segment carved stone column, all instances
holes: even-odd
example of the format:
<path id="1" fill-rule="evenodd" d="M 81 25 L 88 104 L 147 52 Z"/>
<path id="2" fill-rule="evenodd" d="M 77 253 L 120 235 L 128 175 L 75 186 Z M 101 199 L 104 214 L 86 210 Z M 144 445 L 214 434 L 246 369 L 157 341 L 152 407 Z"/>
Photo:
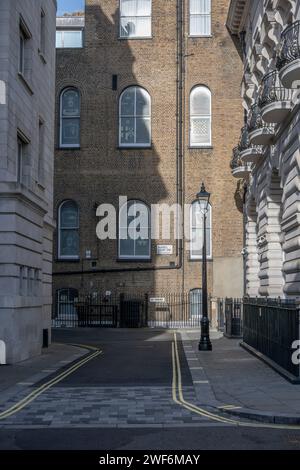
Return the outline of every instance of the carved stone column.
<path id="1" fill-rule="evenodd" d="M 246 235 L 246 294 L 251 297 L 255 297 L 259 295 L 259 264 L 257 248 L 257 215 L 251 206 L 248 212 L 247 216 Z"/>
<path id="2" fill-rule="evenodd" d="M 271 180 L 268 192 L 264 216 L 261 218 L 258 242 L 259 249 L 260 271 L 259 275 L 260 281 L 259 295 L 263 296 L 276 297 L 283 297 L 283 287 L 284 283 L 283 274 L 283 257 L 281 227 L 282 205 L 282 190 L 280 186 L 280 180 L 278 175 L 274 175 Z"/>

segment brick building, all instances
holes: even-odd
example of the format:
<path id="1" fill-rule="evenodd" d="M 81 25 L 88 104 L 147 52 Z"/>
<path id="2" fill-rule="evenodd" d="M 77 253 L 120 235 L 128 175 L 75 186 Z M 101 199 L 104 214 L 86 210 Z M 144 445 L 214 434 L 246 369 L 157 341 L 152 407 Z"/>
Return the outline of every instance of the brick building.
<path id="1" fill-rule="evenodd" d="M 203 181 L 211 196 L 211 211 L 208 229 L 208 270 L 209 292 L 216 296 L 241 296 L 243 291 L 243 186 L 231 175 L 229 151 L 238 137 L 243 114 L 240 96 L 241 58 L 225 25 L 229 4 L 228 0 L 217 1 L 149 0 L 142 1 L 114 0 L 86 0 L 84 18 L 59 18 L 57 23 L 56 138 L 55 165 L 55 212 L 57 220 L 54 253 L 54 299 L 72 299 L 79 292 L 149 292 L 160 295 L 164 292 L 190 291 L 201 288 L 201 251 L 188 248 L 187 242 L 173 239 L 143 240 L 128 243 L 116 240 L 99 240 L 96 235 L 96 227 L 100 219 L 95 212 L 101 203 L 114 204 L 118 212 L 119 196 L 127 196 L 131 209 L 141 202 L 143 210 L 150 216 L 147 208 L 153 204 L 193 204 Z M 200 223 L 191 218 L 191 231 L 201 233 Z M 118 233 L 123 229 L 121 217 L 118 227 Z"/>
<path id="2" fill-rule="evenodd" d="M 246 114 L 245 123 L 239 145 L 235 148 L 232 166 L 234 175 L 239 178 L 244 177 L 248 187 L 245 208 L 246 236 L 246 293 L 251 296 L 263 296 L 299 299 L 300 293 L 299 237 L 300 230 L 299 195 L 300 180 L 299 153 L 300 108 L 299 101 L 300 59 L 300 1 L 292 0 L 245 1 L 232 0 L 228 20 L 228 26 L 233 35 L 241 39 L 244 53 L 244 73 L 242 83 L 243 103 Z"/>
<path id="3" fill-rule="evenodd" d="M 50 338 L 52 291 L 51 278 L 52 266 L 53 210 L 53 171 L 55 68 L 55 34 L 56 0 L 5 0 L 0 2 L 0 208 L 0 363 L 6 361 L 10 363 L 23 360 L 31 356 L 39 354 Z"/>

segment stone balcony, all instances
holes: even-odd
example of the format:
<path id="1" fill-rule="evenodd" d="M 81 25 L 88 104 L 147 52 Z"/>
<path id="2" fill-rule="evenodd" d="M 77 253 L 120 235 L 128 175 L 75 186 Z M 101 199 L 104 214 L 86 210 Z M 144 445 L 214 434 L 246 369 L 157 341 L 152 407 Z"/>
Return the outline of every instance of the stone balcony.
<path id="1" fill-rule="evenodd" d="M 262 81 L 260 98 L 258 104 L 261 110 L 261 118 L 267 123 L 281 124 L 290 112 L 293 106 L 292 101 L 294 90 L 285 88 L 280 81 L 278 70 L 275 70 L 268 73 L 264 76 Z"/>
<path id="2" fill-rule="evenodd" d="M 233 150 L 233 157 L 231 163 L 232 174 L 235 178 L 242 179 L 246 178 L 250 175 L 251 171 L 251 164 L 249 163 L 245 163 L 241 160 L 240 155 L 240 151 L 239 147 L 235 147 Z"/>
<path id="3" fill-rule="evenodd" d="M 246 124 L 241 130 L 241 134 L 240 141 L 238 146 L 239 152 L 239 156 L 242 162 L 247 164 L 250 163 L 257 163 L 261 159 L 264 154 L 263 146 L 253 145 L 249 138 L 248 126 Z"/>
<path id="4" fill-rule="evenodd" d="M 287 88 L 296 88 L 296 82 L 300 80 L 300 19 L 287 27 L 282 33 L 281 38 L 281 46 L 280 51 L 278 55 L 277 62 L 277 67 L 279 71 L 279 75 L 282 85 Z"/>
<path id="5" fill-rule="evenodd" d="M 249 139 L 251 144 L 257 146 L 263 146 L 270 145 L 272 141 L 273 137 L 275 133 L 275 128 L 274 124 L 269 124 L 265 122 L 262 118 L 261 111 L 259 106 L 256 102 L 251 108 L 249 116 L 248 125 Z"/>

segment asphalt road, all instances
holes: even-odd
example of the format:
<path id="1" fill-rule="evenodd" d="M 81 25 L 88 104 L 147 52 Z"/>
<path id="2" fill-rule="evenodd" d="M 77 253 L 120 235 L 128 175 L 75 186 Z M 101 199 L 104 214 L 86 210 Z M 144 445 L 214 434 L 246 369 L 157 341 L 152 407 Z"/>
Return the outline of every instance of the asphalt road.
<path id="1" fill-rule="evenodd" d="M 253 428 L 242 428 L 216 423 L 185 410 L 172 401 L 172 345 L 173 337 L 171 333 L 154 330 L 122 330 L 88 329 L 86 330 L 57 330 L 53 332 L 53 341 L 97 346 L 103 351 L 102 355 L 91 361 L 57 384 L 38 398 L 12 418 L 8 425 L 0 428 L 0 450 L 6 450 L 189 450 L 300 450 L 300 430 Z M 191 376 L 179 341 L 179 350 L 183 386 L 185 393 L 193 395 L 193 386 Z"/>

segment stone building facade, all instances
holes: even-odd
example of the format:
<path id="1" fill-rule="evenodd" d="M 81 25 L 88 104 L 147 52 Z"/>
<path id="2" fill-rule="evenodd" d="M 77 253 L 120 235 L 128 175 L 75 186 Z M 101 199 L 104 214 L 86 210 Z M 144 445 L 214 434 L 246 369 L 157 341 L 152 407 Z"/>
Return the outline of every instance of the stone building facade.
<path id="1" fill-rule="evenodd" d="M 245 210 L 246 234 L 245 260 L 246 264 L 246 291 L 249 296 L 263 296 L 289 298 L 296 298 L 300 296 L 300 253 L 299 249 L 300 233 L 300 165 L 299 140 L 300 130 L 299 95 L 298 91 L 300 76 L 300 1 L 286 0 L 246 1 L 232 0 L 227 23 L 232 34 L 240 39 L 244 54 L 244 73 L 242 83 L 243 104 L 245 111 L 245 120 L 239 145 L 234 150 L 232 169 L 234 176 L 244 179 L 247 189 Z"/>
<path id="2" fill-rule="evenodd" d="M 211 196 L 211 216 L 208 229 L 209 251 L 208 272 L 209 292 L 217 296 L 241 296 L 243 291 L 243 260 L 241 253 L 243 246 L 243 187 L 231 175 L 229 152 L 239 134 L 242 112 L 240 92 L 241 59 L 225 24 L 229 5 L 229 0 L 200 2 L 169 0 L 155 0 L 142 2 L 87 0 L 85 4 L 85 26 L 80 40 L 79 25 L 66 20 L 65 33 L 74 32 L 67 47 L 58 41 L 57 56 L 56 106 L 55 199 L 57 226 L 54 251 L 54 295 L 64 292 L 63 298 L 71 298 L 79 292 L 148 292 L 160 295 L 164 292 L 184 292 L 201 289 L 201 256 L 199 252 L 191 253 L 186 240 L 163 239 L 127 245 L 117 240 L 99 240 L 96 235 L 96 227 L 100 220 L 96 209 L 101 203 L 114 204 L 118 220 L 119 195 L 148 207 L 154 204 L 193 204 L 203 181 Z M 59 41 L 64 19 L 58 19 Z M 201 227 L 196 224 L 194 230 L 201 234 Z"/>
<path id="3" fill-rule="evenodd" d="M 53 209 L 53 162 L 55 94 L 55 34 L 56 0 L 5 0 L 0 2 L 0 216 L 0 324 L 1 362 L 13 363 L 38 354 L 50 340 L 52 292 L 51 277 L 52 269 Z"/>

